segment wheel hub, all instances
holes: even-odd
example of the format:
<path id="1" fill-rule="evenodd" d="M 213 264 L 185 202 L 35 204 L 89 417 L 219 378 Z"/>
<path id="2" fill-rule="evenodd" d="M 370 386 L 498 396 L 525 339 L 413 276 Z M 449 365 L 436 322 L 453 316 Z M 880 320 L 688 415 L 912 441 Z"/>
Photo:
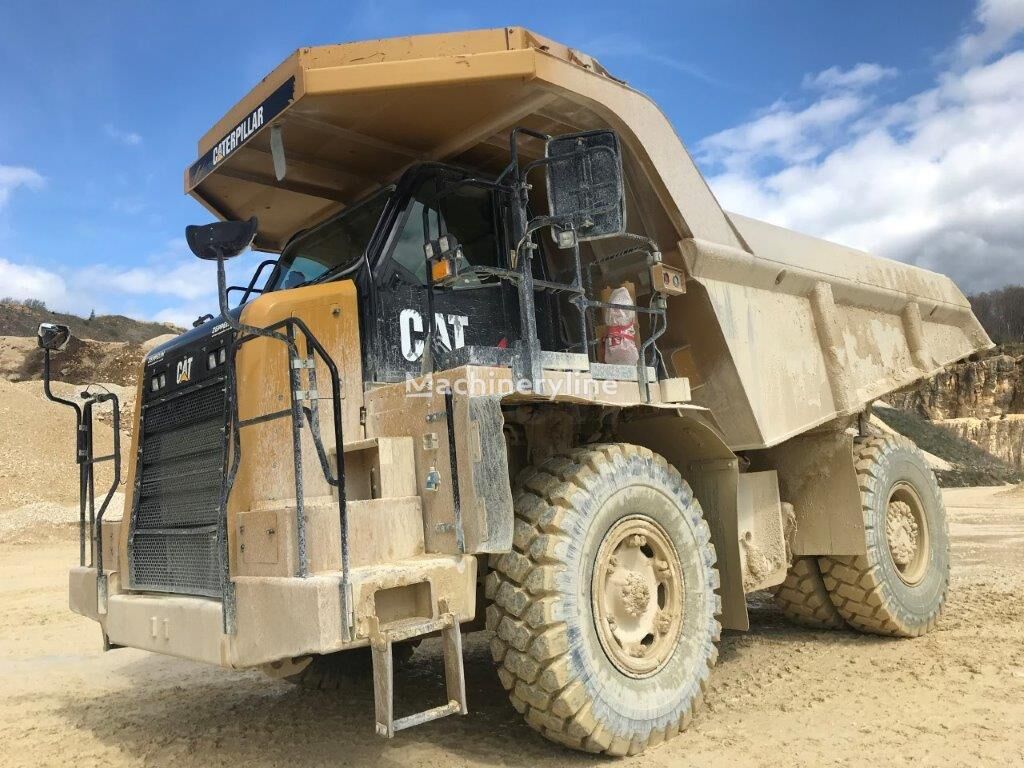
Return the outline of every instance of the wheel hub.
<path id="1" fill-rule="evenodd" d="M 889 553 L 899 577 L 910 586 L 919 582 L 926 572 L 929 555 L 929 537 L 921 501 L 915 490 L 907 483 L 896 484 L 890 494 L 886 512 L 885 531 Z"/>
<path id="2" fill-rule="evenodd" d="M 666 532 L 657 522 L 644 516 L 630 516 L 617 522 L 606 535 L 599 549 L 593 579 L 592 592 L 598 635 L 605 652 L 619 670 L 632 677 L 644 677 L 656 673 L 673 654 L 682 624 L 683 580 L 678 557 Z"/>
<path id="3" fill-rule="evenodd" d="M 894 501 L 889 504 L 886 528 L 886 532 L 892 557 L 897 567 L 904 568 L 912 562 L 919 546 L 919 530 L 910 507 L 906 502 Z"/>

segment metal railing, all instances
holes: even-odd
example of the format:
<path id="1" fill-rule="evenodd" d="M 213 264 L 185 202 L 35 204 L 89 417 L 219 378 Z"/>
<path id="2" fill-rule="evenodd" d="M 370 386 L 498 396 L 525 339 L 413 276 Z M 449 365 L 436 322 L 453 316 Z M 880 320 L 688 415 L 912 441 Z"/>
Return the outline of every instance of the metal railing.
<path id="1" fill-rule="evenodd" d="M 73 409 L 76 417 L 76 462 L 79 468 L 79 563 L 83 568 L 87 565 L 97 570 L 97 608 L 100 613 L 106 613 L 108 584 L 103 562 L 103 541 L 102 526 L 103 518 L 117 487 L 120 483 L 121 470 L 120 423 L 120 402 L 116 394 L 109 392 L 90 392 L 88 388 L 81 393 L 82 404 L 54 395 L 51 389 L 50 358 L 51 349 L 44 349 L 43 380 L 45 396 L 50 400 Z M 96 457 L 93 435 L 93 409 L 96 404 L 111 402 L 113 421 L 113 446 L 111 454 Z M 94 468 L 98 463 L 113 462 L 113 475 L 111 483 L 98 510 L 96 504 Z M 89 552 L 88 564 L 86 559 L 87 540 Z"/>
<path id="2" fill-rule="evenodd" d="M 310 574 L 304 506 L 304 477 L 302 450 L 303 423 L 308 425 L 325 481 L 337 491 L 341 571 L 340 589 L 344 637 L 351 639 L 350 559 L 344 461 L 343 418 L 341 402 L 341 380 L 336 363 L 305 323 L 297 317 L 290 317 L 271 325 L 257 329 L 242 325 L 242 337 L 233 339 L 229 346 L 226 385 L 231 436 L 230 456 L 223 482 L 221 504 L 222 579 L 224 630 L 228 635 L 235 632 L 235 602 L 229 567 L 227 519 L 228 502 L 241 462 L 241 429 L 290 417 L 295 488 L 295 514 L 297 561 L 295 576 L 305 579 Z M 260 338 L 272 339 L 284 343 L 288 351 L 290 406 L 284 409 L 244 419 L 239 418 L 236 366 L 237 351 L 242 345 Z M 336 449 L 336 473 L 331 471 L 329 455 L 323 444 L 317 378 L 317 357 L 324 364 L 330 377 L 333 432 Z M 298 339 L 303 340 L 304 352 L 299 351 Z M 303 370 L 307 377 L 303 383 Z"/>

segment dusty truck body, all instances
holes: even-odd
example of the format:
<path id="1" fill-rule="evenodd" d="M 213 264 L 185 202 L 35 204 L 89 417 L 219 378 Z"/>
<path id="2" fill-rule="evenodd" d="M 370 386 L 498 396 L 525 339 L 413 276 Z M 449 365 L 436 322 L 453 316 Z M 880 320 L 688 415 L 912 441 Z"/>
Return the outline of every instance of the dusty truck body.
<path id="1" fill-rule="evenodd" d="M 106 521 L 83 490 L 83 562 L 71 571 L 71 608 L 100 622 L 108 647 L 130 646 L 235 668 L 258 666 L 298 682 L 334 684 L 350 658 L 374 672 L 378 732 L 384 734 L 466 708 L 459 631 L 487 627 L 500 680 L 529 723 L 554 741 L 596 752 L 633 753 L 679 732 L 701 699 L 721 627 L 747 629 L 745 594 L 771 588 L 786 613 L 803 623 L 913 636 L 933 627 L 948 585 L 945 520 L 933 477 L 912 445 L 869 434 L 865 416 L 872 402 L 990 344 L 965 299 L 948 278 L 723 211 L 659 108 L 585 55 L 517 27 L 301 49 L 280 65 L 206 133 L 185 176 L 186 190 L 224 223 L 189 229 L 190 246 L 220 268 L 221 314 L 150 353 L 140 374 L 138 412 L 126 462 L 127 501 L 121 521 Z M 393 670 L 420 637 L 442 633 L 448 691 L 438 709 L 394 719 Z M 272 254 L 246 287 L 226 288 L 222 263 L 254 240 L 254 247 Z M 84 437 L 79 450 L 84 490 L 95 460 Z M 40 344 L 60 347 L 49 328 Z"/>

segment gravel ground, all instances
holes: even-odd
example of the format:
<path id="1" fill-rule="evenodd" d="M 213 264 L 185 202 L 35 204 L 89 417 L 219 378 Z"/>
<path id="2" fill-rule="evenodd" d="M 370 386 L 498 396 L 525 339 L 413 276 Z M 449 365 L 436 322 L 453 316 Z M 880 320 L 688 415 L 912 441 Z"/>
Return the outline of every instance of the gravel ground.
<path id="1" fill-rule="evenodd" d="M 814 632 L 793 628 L 765 601 L 754 601 L 751 633 L 726 633 L 704 712 L 684 735 L 639 757 L 616 763 L 566 751 L 543 740 L 519 720 L 496 680 L 483 633 L 467 637 L 466 652 L 470 714 L 416 728 L 387 743 L 373 735 L 372 692 L 367 684 L 340 695 L 304 692 L 255 672 L 232 672 L 125 648 L 102 654 L 97 626 L 67 611 L 65 569 L 77 556 L 77 543 L 65 532 L 56 540 L 0 546 L 0 591 L 5 609 L 0 617 L 0 757 L 1 766 L 319 766 L 552 766 L 609 764 L 655 766 L 998 766 L 1024 763 L 1024 571 L 1024 494 L 990 489 L 957 489 L 946 492 L 953 536 L 954 582 L 949 604 L 937 632 L 918 640 L 892 640 L 842 632 Z M 398 681 L 397 708 L 400 713 L 438 703 L 442 690 L 440 656 L 436 641 L 427 641 Z"/>

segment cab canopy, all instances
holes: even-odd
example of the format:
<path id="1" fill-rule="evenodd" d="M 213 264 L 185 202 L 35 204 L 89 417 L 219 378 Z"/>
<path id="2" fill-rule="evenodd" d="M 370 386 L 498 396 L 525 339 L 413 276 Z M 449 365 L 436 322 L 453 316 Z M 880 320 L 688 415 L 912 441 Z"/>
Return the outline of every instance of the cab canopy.
<path id="1" fill-rule="evenodd" d="M 485 171 L 500 171 L 509 160 L 509 131 L 518 125 L 553 135 L 606 127 L 615 128 L 626 143 L 627 172 L 632 179 L 648 175 L 636 162 L 667 151 L 687 158 L 687 167 L 673 169 L 674 182 L 685 187 L 694 213 L 708 220 L 701 228 L 730 244 L 739 244 L 725 218 L 666 120 L 647 98 L 623 86 L 590 57 L 517 27 L 322 46 L 297 50 L 210 129 L 199 141 L 198 158 L 185 172 L 185 190 L 220 218 L 243 219 L 256 214 L 261 221 L 256 246 L 278 252 L 291 235 L 395 179 L 413 162 L 444 161 Z M 538 158 L 543 150 L 540 142 L 522 141 L 520 155 L 525 160 Z M 667 244 L 675 244 L 682 232 L 666 220 L 661 223 Z M 273 143 L 283 150 L 284 166 L 275 172 Z M 667 194 L 662 181 L 655 175 L 652 194 Z"/>

